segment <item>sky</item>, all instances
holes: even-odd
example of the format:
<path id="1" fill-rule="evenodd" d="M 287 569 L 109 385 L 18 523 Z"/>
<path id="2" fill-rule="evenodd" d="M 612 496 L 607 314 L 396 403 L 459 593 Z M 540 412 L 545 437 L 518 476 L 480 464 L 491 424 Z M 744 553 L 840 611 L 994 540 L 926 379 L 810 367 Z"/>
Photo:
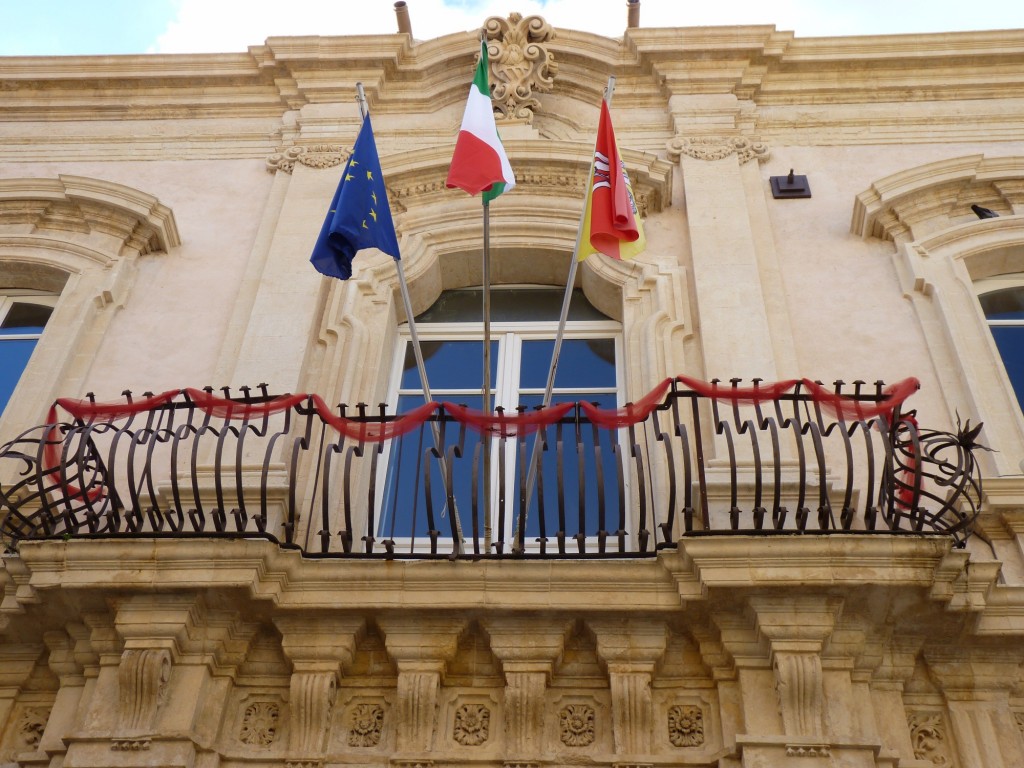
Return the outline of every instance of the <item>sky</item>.
<path id="1" fill-rule="evenodd" d="M 118 0 L 0 0 L 0 56 L 162 53 L 240 52 L 273 36 L 312 35 L 392 34 L 397 29 L 393 0 Z M 966 30 L 1024 28 L 1024 0 L 987 0 L 981 5 L 961 0 L 720 0 L 699 3 L 692 0 L 641 0 L 640 25 L 665 27 L 748 24 L 769 24 L 802 37 L 909 33 Z M 517 11 L 526 16 L 537 12 L 556 27 L 571 28 L 619 38 L 626 25 L 626 0 L 407 0 L 415 40 L 424 40 L 480 27 L 486 17 Z"/>

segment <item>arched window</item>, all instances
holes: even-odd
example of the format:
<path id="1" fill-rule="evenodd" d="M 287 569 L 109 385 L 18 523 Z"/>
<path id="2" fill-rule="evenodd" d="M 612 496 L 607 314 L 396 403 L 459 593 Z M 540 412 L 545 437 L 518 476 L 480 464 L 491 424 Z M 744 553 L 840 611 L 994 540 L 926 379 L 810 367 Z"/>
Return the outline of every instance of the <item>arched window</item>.
<path id="1" fill-rule="evenodd" d="M 534 408 L 542 403 L 563 297 L 561 288 L 509 287 L 491 293 L 491 358 L 492 406 L 509 411 Z M 482 409 L 483 367 L 482 295 L 479 288 L 447 291 L 415 321 L 421 342 L 431 394 L 435 401 L 450 401 L 476 409 Z M 621 324 L 604 316 L 577 290 L 573 295 L 555 383 L 552 403 L 583 400 L 613 409 L 621 402 Z M 608 506 L 614 505 L 619 493 L 610 442 L 615 436 L 589 430 L 565 436 L 563 466 L 567 474 L 563 502 L 569 513 L 564 524 L 566 537 L 593 536 L 598 532 L 597 478 L 601 477 Z M 390 458 L 376 533 L 378 539 L 403 539 L 413 531 L 418 538 L 428 535 L 423 506 L 423 458 L 426 446 L 405 440 Z M 404 413 L 423 403 L 424 397 L 407 324 L 402 329 L 394 367 L 391 406 Z M 509 540 L 518 508 L 517 453 L 509 442 L 504 453 L 505 515 L 501 514 L 498 483 L 494 483 L 490 507 L 496 536 Z M 550 538 L 557 533 L 560 521 L 556 520 L 556 452 L 553 448 L 543 453 L 548 518 L 544 533 Z M 468 531 L 472 473 L 459 471 L 456 502 L 464 529 Z M 541 533 L 536 502 L 527 514 L 526 539 L 528 544 Z M 439 474 L 431 486 L 436 510 L 446 507 Z M 500 457 L 495 447 L 491 465 L 493 477 L 498 478 Z M 452 445 L 459 435 L 449 431 L 444 441 Z M 599 473 L 594 465 L 598 456 L 604 465 Z M 533 447 L 533 438 L 527 441 L 528 452 Z"/>
<path id="2" fill-rule="evenodd" d="M 979 301 L 1008 377 L 1019 403 L 1024 404 L 1024 274 L 1016 273 L 982 279 L 975 282 Z"/>
<path id="3" fill-rule="evenodd" d="M 30 359 L 56 304 L 57 296 L 39 291 L 0 288 L 0 414 L 5 409 L 16 386 Z"/>

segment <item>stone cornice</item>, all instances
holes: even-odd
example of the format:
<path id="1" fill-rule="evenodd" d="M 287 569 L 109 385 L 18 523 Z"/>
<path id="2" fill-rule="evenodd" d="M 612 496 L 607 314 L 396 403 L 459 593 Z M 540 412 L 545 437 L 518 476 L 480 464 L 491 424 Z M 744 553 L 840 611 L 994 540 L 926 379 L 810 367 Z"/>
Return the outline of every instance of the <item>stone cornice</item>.
<path id="1" fill-rule="evenodd" d="M 32 233 L 54 230 L 87 233 L 95 231 L 120 239 L 123 245 L 142 253 L 165 252 L 181 243 L 173 213 L 155 197 L 123 185 L 98 179 L 63 174 L 54 179 L 38 178 L 9 178 L 0 180 L 0 222 L 27 225 Z"/>
<path id="2" fill-rule="evenodd" d="M 1024 157 L 999 157 L 989 158 L 979 154 L 945 160 L 909 169 L 876 181 L 856 197 L 850 231 L 862 237 L 876 237 L 892 240 L 916 240 L 926 234 L 940 231 L 955 225 L 978 222 L 969 205 L 975 204 L 994 209 L 1003 216 L 1024 211 Z"/>

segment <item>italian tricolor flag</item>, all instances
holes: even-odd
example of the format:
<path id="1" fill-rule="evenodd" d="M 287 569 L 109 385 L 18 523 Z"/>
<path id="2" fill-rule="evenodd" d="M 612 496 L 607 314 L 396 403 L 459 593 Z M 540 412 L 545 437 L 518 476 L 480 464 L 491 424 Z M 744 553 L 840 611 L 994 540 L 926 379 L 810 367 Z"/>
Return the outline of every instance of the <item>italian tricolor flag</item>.
<path id="1" fill-rule="evenodd" d="M 447 188 L 460 188 L 472 195 L 483 192 L 483 200 L 489 201 L 515 186 L 515 178 L 496 129 L 488 79 L 488 59 L 486 42 L 482 40 L 480 58 L 470 90 L 468 100 L 446 184 Z"/>

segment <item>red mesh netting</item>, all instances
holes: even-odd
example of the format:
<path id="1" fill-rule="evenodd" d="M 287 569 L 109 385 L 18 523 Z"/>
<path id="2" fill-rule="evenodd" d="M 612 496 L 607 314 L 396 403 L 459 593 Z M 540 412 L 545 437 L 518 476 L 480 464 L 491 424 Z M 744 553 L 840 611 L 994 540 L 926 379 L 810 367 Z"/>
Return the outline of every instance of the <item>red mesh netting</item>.
<path id="1" fill-rule="evenodd" d="M 444 402 L 444 408 L 455 420 L 468 426 L 479 432 L 497 434 L 503 437 L 531 434 L 542 427 L 556 423 L 575 407 L 571 402 L 557 404 L 543 409 L 511 414 L 488 414 L 449 402 Z"/>

